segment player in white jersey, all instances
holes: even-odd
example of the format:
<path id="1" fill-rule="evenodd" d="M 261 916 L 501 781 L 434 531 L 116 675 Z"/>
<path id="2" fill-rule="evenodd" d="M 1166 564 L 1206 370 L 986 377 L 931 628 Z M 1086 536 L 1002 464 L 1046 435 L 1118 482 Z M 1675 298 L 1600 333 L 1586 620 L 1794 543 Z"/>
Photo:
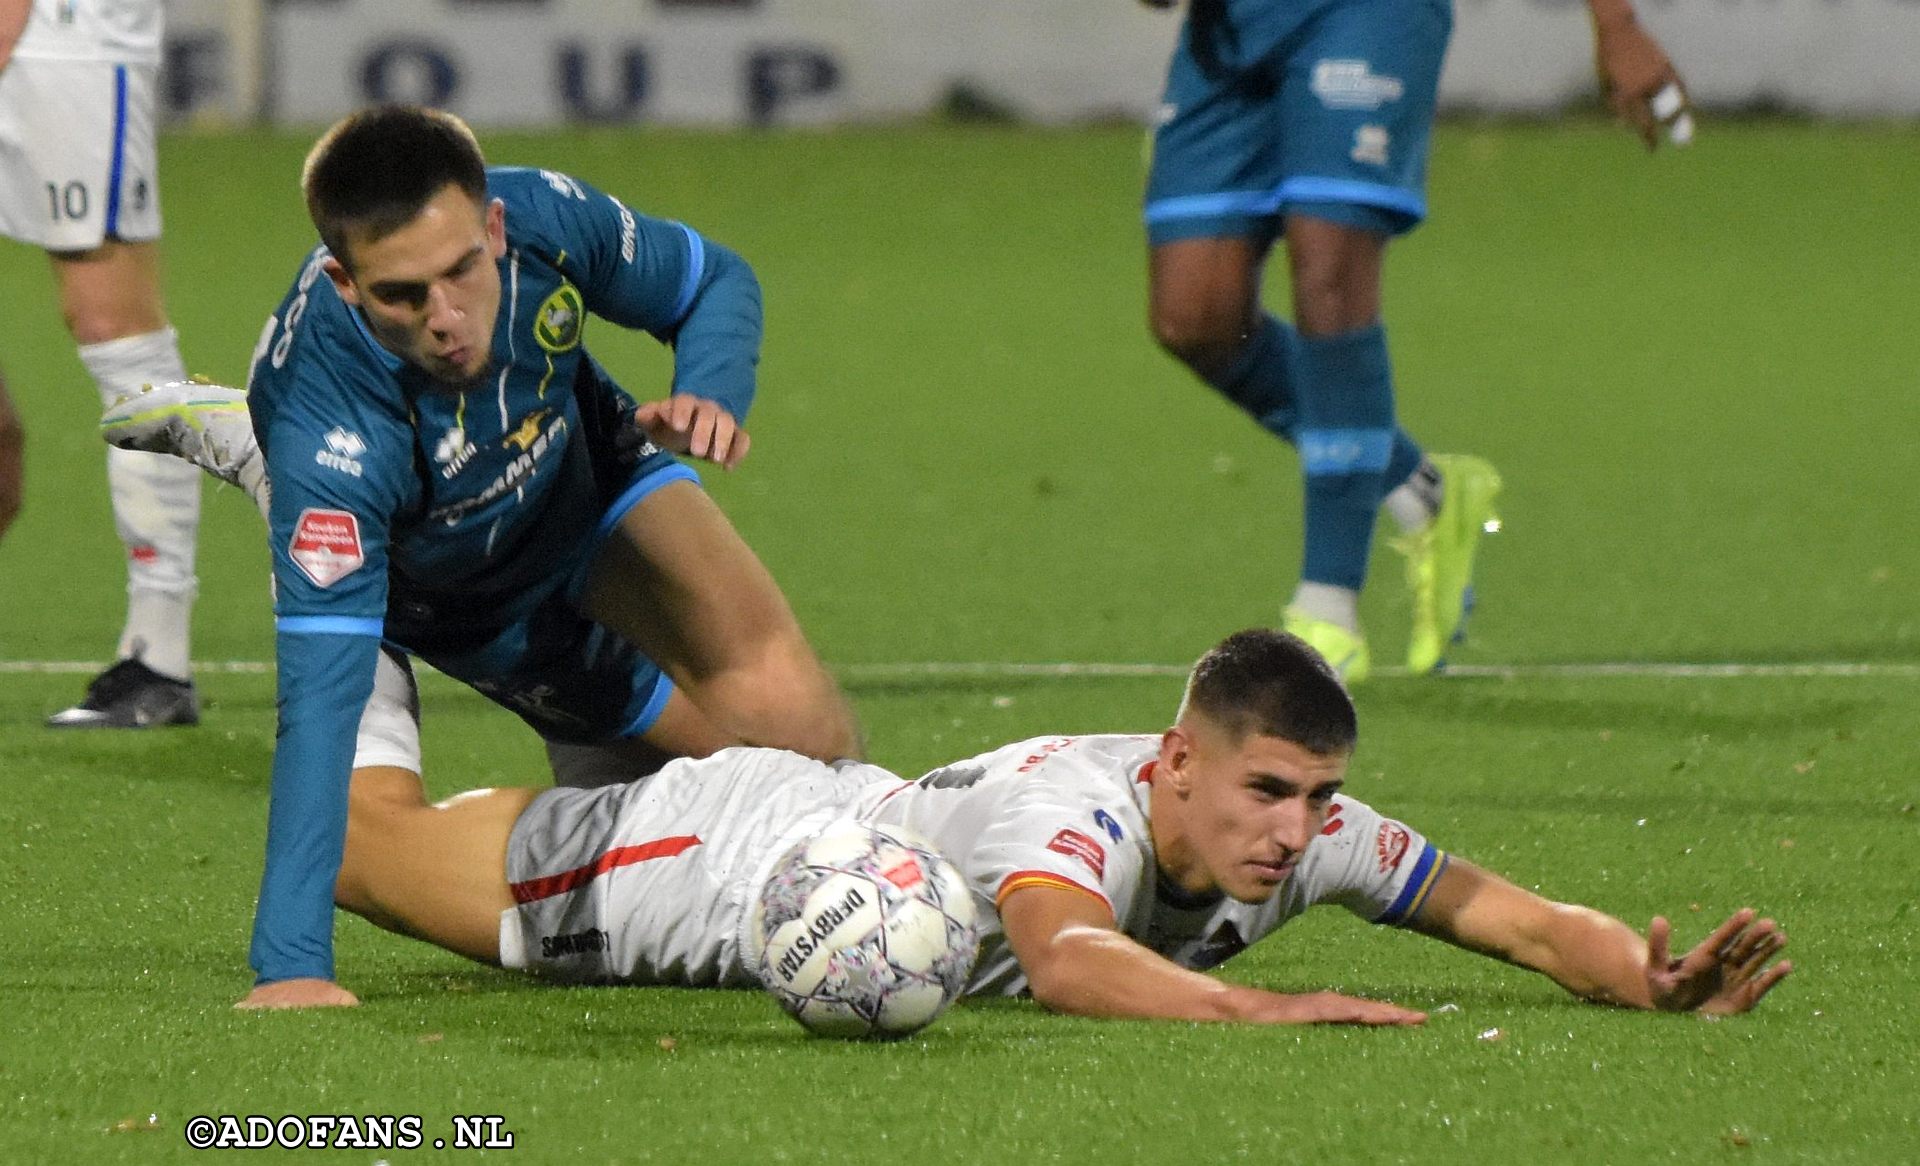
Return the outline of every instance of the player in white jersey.
<path id="1" fill-rule="evenodd" d="M 156 170 L 156 85 L 161 53 L 161 0 L 0 0 L 0 235 L 41 248 L 52 261 L 65 321 L 104 405 L 184 376 L 176 335 L 168 324 L 160 291 L 158 245 L 161 223 Z M 107 464 L 113 512 L 128 563 L 128 611 L 113 665 L 92 682 L 83 702 L 50 718 L 53 727 L 135 727 L 198 722 L 198 705 L 189 662 L 189 621 L 196 584 L 194 560 L 200 497 L 198 476 L 191 467 L 151 454 L 110 449 Z"/>
<path id="2" fill-rule="evenodd" d="M 640 782 L 597 789 L 484 789 L 429 807 L 413 768 L 363 765 L 355 775 L 346 857 L 336 891 L 338 903 L 376 923 L 478 959 L 569 981 L 731 986 L 753 984 L 743 931 L 768 866 L 786 846 L 838 816 L 905 825 L 930 837 L 966 876 L 984 906 L 985 938 L 971 993 L 1029 993 L 1046 1008 L 1080 1015 L 1264 1022 L 1420 1023 L 1424 1013 L 1335 993 L 1284 993 L 1223 983 L 1203 973 L 1315 904 L 1336 903 L 1373 922 L 1401 925 L 1545 974 L 1579 997 L 1637 1008 L 1745 1012 L 1792 970 L 1778 955 L 1786 936 L 1773 922 L 1741 909 L 1680 959 L 1668 954 L 1669 924 L 1656 918 L 1647 936 L 1592 908 L 1551 902 L 1438 849 L 1410 828 L 1339 792 L 1356 735 L 1353 707 L 1330 668 L 1300 639 L 1259 630 L 1230 637 L 1197 664 L 1176 724 L 1161 735 L 1039 738 L 941 768 L 910 784 L 870 765 L 821 763 L 776 750 L 730 749 L 703 760 L 679 760 Z"/>

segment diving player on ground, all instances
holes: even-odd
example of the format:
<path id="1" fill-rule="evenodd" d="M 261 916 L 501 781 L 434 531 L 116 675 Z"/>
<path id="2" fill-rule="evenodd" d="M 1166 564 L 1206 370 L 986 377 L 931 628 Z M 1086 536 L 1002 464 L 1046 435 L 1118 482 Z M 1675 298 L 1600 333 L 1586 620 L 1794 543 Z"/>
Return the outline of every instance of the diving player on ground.
<path id="1" fill-rule="evenodd" d="M 1341 791 L 1357 732 L 1352 705 L 1327 665 L 1298 638 L 1255 630 L 1230 637 L 1195 666 L 1177 722 L 1162 735 L 1036 738 L 942 768 L 910 784 L 868 764 L 826 765 L 780 751 L 741 749 L 672 764 L 639 782 L 593 790 L 481 789 L 429 806 L 403 748 L 357 773 L 338 902 L 377 924 L 475 958 L 564 980 L 705 986 L 753 984 L 745 927 L 768 866 L 789 845 L 839 816 L 905 826 L 932 840 L 965 874 L 982 906 L 983 944 L 970 992 L 1030 995 L 1051 1010 L 1093 1016 L 1265 1022 L 1420 1023 L 1422 1012 L 1328 992 L 1290 993 L 1233 985 L 1202 975 L 1315 904 L 1337 904 L 1372 922 L 1406 927 L 1547 975 L 1577 997 L 1626 1007 L 1719 1013 L 1748 1011 L 1789 972 L 1783 931 L 1744 908 L 1676 960 L 1666 919 L 1655 919 L 1645 939 L 1621 921 L 1587 907 L 1551 902 L 1455 856 Z M 383 723 L 403 742 L 409 719 L 389 705 Z"/>

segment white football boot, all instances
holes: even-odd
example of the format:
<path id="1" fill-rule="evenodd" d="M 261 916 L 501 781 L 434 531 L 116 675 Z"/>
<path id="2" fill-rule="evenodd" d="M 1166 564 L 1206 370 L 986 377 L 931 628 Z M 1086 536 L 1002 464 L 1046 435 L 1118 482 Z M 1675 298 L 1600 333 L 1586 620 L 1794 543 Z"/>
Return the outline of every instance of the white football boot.
<path id="1" fill-rule="evenodd" d="M 244 391 L 193 379 L 146 387 L 141 394 L 124 399 L 107 410 L 99 423 L 106 442 L 119 448 L 172 455 L 187 460 L 220 480 L 241 487 L 265 512 L 268 487 L 265 462 L 258 449 Z"/>

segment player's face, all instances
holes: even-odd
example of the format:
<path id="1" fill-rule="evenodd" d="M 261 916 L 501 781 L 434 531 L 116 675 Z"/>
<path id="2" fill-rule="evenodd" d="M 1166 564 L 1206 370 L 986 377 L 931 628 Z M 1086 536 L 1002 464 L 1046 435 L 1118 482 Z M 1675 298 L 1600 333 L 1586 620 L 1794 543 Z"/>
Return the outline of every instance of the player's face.
<path id="1" fill-rule="evenodd" d="M 1197 894 L 1218 892 L 1245 903 L 1265 902 L 1291 874 L 1309 844 L 1325 825 L 1332 798 L 1343 782 L 1349 756 L 1316 754 L 1294 742 L 1253 732 L 1239 739 L 1202 716 L 1188 716 L 1163 738 L 1159 772 L 1155 778 L 1156 841 L 1161 867 L 1183 890 Z M 1158 835 L 1162 795 L 1171 793 L 1176 801 L 1170 821 L 1177 823 L 1164 840 Z"/>
<path id="2" fill-rule="evenodd" d="M 501 299 L 501 284 L 497 262 L 505 252 L 504 208 L 497 199 L 482 206 L 456 185 L 448 184 L 404 226 L 376 240 L 354 239 L 351 244 L 351 272 L 336 262 L 327 267 L 343 298 L 362 309 L 372 331 L 383 346 L 438 380 L 453 385 L 465 384 L 486 371 Z"/>

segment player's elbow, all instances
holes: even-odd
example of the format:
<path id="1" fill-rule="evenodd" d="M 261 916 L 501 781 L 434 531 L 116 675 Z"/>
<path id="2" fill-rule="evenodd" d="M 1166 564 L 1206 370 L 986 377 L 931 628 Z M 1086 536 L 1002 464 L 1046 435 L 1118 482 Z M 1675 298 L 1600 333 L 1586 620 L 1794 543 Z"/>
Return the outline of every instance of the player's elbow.
<path id="1" fill-rule="evenodd" d="M 1076 927 L 1063 931 L 1022 963 L 1032 1000 L 1049 1011 L 1069 1015 L 1097 1017 L 1129 1016 L 1138 1014 L 1137 1004 L 1126 1000 L 1128 985 L 1114 982 L 1114 970 L 1109 956 L 1115 937 L 1127 943 L 1118 933 L 1103 928 Z"/>
<path id="2" fill-rule="evenodd" d="M 1026 976 L 1028 995 L 1040 1006 L 1054 1012 L 1074 1013 L 1080 996 L 1077 985 L 1076 969 L 1070 954 L 1055 950 L 1057 944 L 1048 944 L 1048 950 L 1022 960 L 1022 970 Z"/>

